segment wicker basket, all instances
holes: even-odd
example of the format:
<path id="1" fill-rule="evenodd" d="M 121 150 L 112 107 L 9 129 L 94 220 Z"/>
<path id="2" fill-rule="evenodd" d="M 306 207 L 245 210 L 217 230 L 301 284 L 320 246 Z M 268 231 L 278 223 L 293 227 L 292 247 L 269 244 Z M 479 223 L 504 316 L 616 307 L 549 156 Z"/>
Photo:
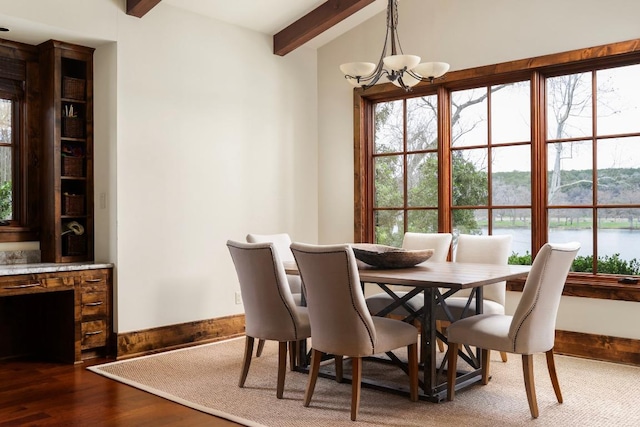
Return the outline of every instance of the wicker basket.
<path id="1" fill-rule="evenodd" d="M 63 194 L 63 215 L 83 215 L 85 212 L 85 196 L 83 195 Z"/>
<path id="2" fill-rule="evenodd" d="M 66 255 L 82 255 L 86 254 L 86 246 L 87 242 L 86 235 L 66 234 L 68 235 L 63 236 L 66 248 Z"/>
<path id="3" fill-rule="evenodd" d="M 80 138 L 84 137 L 84 120 L 80 118 L 76 117 L 62 117 L 62 135 L 65 137 L 76 138 Z"/>
<path id="4" fill-rule="evenodd" d="M 85 100 L 85 90 L 86 82 L 84 79 L 80 79 L 69 77 L 63 77 L 63 81 L 62 96 L 63 98 L 79 100 Z"/>
<path id="5" fill-rule="evenodd" d="M 70 177 L 84 177 L 83 165 L 84 161 L 83 157 L 78 157 L 62 156 L 62 175 Z"/>

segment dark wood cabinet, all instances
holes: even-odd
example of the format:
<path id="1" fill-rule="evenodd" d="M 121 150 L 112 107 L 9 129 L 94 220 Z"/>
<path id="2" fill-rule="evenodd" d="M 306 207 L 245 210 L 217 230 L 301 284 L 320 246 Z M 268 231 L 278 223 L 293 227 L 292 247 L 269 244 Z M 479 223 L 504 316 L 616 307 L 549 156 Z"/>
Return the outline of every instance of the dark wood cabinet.
<path id="1" fill-rule="evenodd" d="M 53 271 L 19 274 L 0 275 L 0 359 L 26 355 L 42 359 L 72 363 L 78 363 L 85 359 L 99 355 L 104 356 L 112 353 L 112 285 L 112 269 L 110 265 L 74 265 L 68 264 L 60 271 Z M 58 269 L 48 264 L 47 270 L 54 270 Z M 33 271 L 41 271 L 37 264 Z M 29 267 L 24 267 L 25 271 L 29 271 Z"/>
<path id="2" fill-rule="evenodd" d="M 77 262 L 94 260 L 93 134 L 93 49 L 85 47 L 52 40 L 39 45 L 40 53 L 43 116 L 42 173 L 42 203 L 41 256 L 43 262 Z"/>

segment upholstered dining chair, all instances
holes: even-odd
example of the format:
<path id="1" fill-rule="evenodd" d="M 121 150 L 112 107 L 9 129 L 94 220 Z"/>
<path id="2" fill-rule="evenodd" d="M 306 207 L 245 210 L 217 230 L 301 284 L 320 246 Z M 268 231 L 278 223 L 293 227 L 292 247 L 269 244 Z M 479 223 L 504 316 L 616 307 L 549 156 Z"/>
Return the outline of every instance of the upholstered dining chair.
<path id="1" fill-rule="evenodd" d="M 268 234 L 253 234 L 251 233 L 246 236 L 246 241 L 249 243 L 261 243 L 272 242 L 281 260 L 285 262 L 293 262 L 295 261 L 290 249 L 290 246 L 292 242 L 288 233 Z M 286 276 L 295 304 L 301 307 L 302 303 L 302 288 L 300 278 L 298 275 L 291 275 L 287 274 Z M 265 340 L 259 340 L 256 352 L 256 357 L 260 357 L 264 348 Z"/>
<path id="2" fill-rule="evenodd" d="M 475 235 L 459 234 L 455 250 L 455 262 L 470 263 L 482 263 L 506 265 L 511 251 L 511 245 L 512 239 L 511 235 Z M 505 281 L 483 286 L 483 313 L 492 314 L 505 314 L 506 288 Z M 446 304 L 455 319 L 471 316 L 476 314 L 475 298 L 468 305 L 468 298 L 472 289 L 465 289 L 456 292 L 446 300 Z M 449 320 L 440 304 L 436 310 L 436 329 L 442 333 L 445 327 L 449 324 Z M 500 352 L 503 362 L 508 361 L 506 352 Z M 437 340 L 440 351 L 444 351 L 443 341 Z M 441 289 L 441 292 L 445 292 L 449 289 Z"/>
<path id="3" fill-rule="evenodd" d="M 282 398 L 284 389 L 287 355 L 287 347 L 289 347 L 289 357 L 292 370 L 299 357 L 299 342 L 310 337 L 310 326 L 307 308 L 295 305 L 287 280 L 284 268 L 273 243 L 245 243 L 228 240 L 227 245 L 234 263 L 240 285 L 245 310 L 246 340 L 243 364 L 238 387 L 244 387 L 250 366 L 253 350 L 254 339 L 279 341 L 277 398 Z"/>
<path id="4" fill-rule="evenodd" d="M 489 349 L 503 351 L 522 355 L 523 370 L 526 393 L 532 418 L 538 418 L 538 408 L 533 373 L 533 354 L 546 352 L 547 366 L 558 402 L 562 404 L 563 400 L 557 377 L 553 353 L 556 317 L 564 284 L 573 261 L 580 247 L 579 243 L 545 244 L 538 253 L 526 280 L 521 297 L 513 316 L 501 314 L 483 314 L 469 317 L 452 323 L 447 330 L 449 344 L 448 363 L 448 379 L 447 400 L 454 400 L 458 351 L 462 343 L 480 348 L 483 368 L 482 384 L 487 384 L 489 379 Z"/>
<path id="5" fill-rule="evenodd" d="M 403 238 L 402 248 L 409 250 L 434 249 L 434 254 L 425 262 L 445 262 L 448 256 L 452 239 L 452 234 L 448 233 L 428 233 L 406 232 Z M 366 297 L 366 302 L 370 312 L 375 315 L 394 302 L 394 298 L 385 292 L 381 292 Z M 409 305 L 416 311 L 424 306 L 424 301 L 423 295 L 419 294 L 409 300 Z M 404 317 L 410 314 L 404 307 L 400 306 L 393 310 L 390 314 Z M 399 298 L 404 296 L 408 293 L 404 291 L 393 291 Z"/>
<path id="6" fill-rule="evenodd" d="M 410 397 L 412 401 L 418 401 L 418 362 L 417 351 L 418 331 L 413 325 L 397 320 L 380 317 L 372 317 L 367 308 L 360 282 L 357 264 L 351 246 L 347 244 L 335 245 L 312 245 L 300 243 L 292 243 L 291 248 L 294 255 L 303 281 L 312 331 L 311 341 L 312 345 L 311 368 L 303 406 L 309 407 L 315 386 L 323 353 L 336 356 L 336 378 L 340 379 L 342 370 L 341 363 L 343 357 L 350 357 L 352 362 L 352 381 L 351 420 L 355 421 L 359 409 L 362 373 L 362 358 L 391 351 L 406 346 L 408 353 L 408 365 Z"/>

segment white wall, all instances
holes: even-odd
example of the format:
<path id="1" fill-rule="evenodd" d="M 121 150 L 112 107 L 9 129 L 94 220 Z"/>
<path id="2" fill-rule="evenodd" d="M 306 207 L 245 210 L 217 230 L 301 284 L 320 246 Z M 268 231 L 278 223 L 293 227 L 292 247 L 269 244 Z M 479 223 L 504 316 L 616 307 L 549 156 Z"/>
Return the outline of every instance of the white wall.
<path id="1" fill-rule="evenodd" d="M 541 0 L 533 2 L 528 0 L 401 0 L 399 4 L 399 35 L 405 53 L 419 54 L 425 60 L 450 62 L 452 70 L 457 70 L 640 38 L 640 26 L 637 18 L 640 14 L 640 2 L 633 0 L 613 0 L 605 4 L 598 0 Z M 382 48 L 386 16 L 383 12 L 318 50 L 319 237 L 322 243 L 353 241 L 353 101 L 352 88 L 344 79 L 338 68 L 341 63 L 355 61 L 377 62 Z M 570 298 L 563 298 L 558 319 L 558 329 L 635 338 L 640 338 L 640 330 L 634 326 L 640 322 L 640 312 L 636 303 Z M 517 303 L 518 294 L 510 295 L 508 311 Z"/>
<path id="2" fill-rule="evenodd" d="M 141 20 L 124 14 L 124 0 L 36 0 L 26 1 L 0 0 L 0 22 L 13 30 L 1 37 L 38 45 L 49 38 L 95 46 L 95 129 L 96 259 L 116 264 L 116 332 L 125 332 L 240 313 L 244 308 L 234 303 L 234 292 L 239 289 L 235 272 L 225 244 L 227 239 L 243 240 L 248 232 L 264 233 L 287 232 L 296 240 L 317 242 L 317 66 L 315 50 L 300 49 L 284 58 L 272 55 L 271 37 L 183 11 L 161 3 Z"/>
<path id="3" fill-rule="evenodd" d="M 234 305 L 237 278 L 225 243 L 227 239 L 243 240 L 248 232 L 264 233 L 289 232 L 296 240 L 317 241 L 316 52 L 303 49 L 283 58 L 272 55 L 270 37 L 187 13 L 161 3 L 141 20 L 124 16 L 119 18 L 118 53 L 117 250 L 119 331 L 132 331 L 155 326 L 223 316 L 243 312 L 242 307 Z"/>

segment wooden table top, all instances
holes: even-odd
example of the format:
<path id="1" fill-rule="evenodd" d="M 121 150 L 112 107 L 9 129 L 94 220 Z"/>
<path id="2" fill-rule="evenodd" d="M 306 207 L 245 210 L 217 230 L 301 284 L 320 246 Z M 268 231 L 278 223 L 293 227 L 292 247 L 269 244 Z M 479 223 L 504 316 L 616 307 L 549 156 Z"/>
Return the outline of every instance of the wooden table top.
<path id="1" fill-rule="evenodd" d="M 362 264 L 359 265 L 360 282 L 381 283 L 417 287 L 442 287 L 456 289 L 466 289 L 512 279 L 526 277 L 532 266 L 518 265 L 503 265 L 445 262 L 426 262 L 414 267 L 401 269 L 380 269 Z M 285 262 L 285 271 L 289 274 L 299 274 L 295 262 Z"/>

